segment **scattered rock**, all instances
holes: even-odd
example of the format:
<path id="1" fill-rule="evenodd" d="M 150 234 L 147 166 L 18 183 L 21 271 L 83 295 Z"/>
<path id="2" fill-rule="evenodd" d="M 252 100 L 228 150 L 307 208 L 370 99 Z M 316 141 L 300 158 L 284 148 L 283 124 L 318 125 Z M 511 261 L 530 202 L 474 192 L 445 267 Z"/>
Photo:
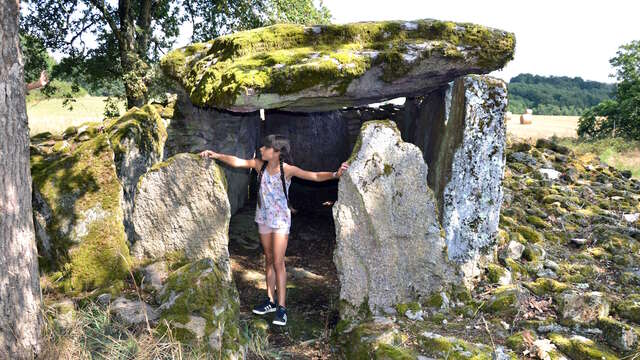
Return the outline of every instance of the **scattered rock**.
<path id="1" fill-rule="evenodd" d="M 538 171 L 546 178 L 549 180 L 555 180 L 559 179 L 562 173 L 556 170 L 552 169 L 539 169 Z"/>
<path id="2" fill-rule="evenodd" d="M 521 243 L 514 241 L 510 241 L 506 247 L 505 247 L 501 253 L 501 258 L 504 259 L 508 258 L 511 259 L 517 260 L 521 258 L 523 253 L 525 249 L 525 246 Z"/>
<path id="3" fill-rule="evenodd" d="M 164 283 L 168 276 L 168 267 L 166 261 L 158 261 L 143 268 L 144 278 L 143 287 L 149 286 L 155 291 L 159 291 L 162 287 Z"/>
<path id="4" fill-rule="evenodd" d="M 153 323 L 158 317 L 158 313 L 149 305 L 141 301 L 132 301 L 120 296 L 110 304 L 110 311 L 119 322 L 128 325 L 135 325 L 148 322 Z"/>
<path id="5" fill-rule="evenodd" d="M 570 290 L 561 294 L 560 301 L 560 311 L 561 319 L 568 323 L 591 324 L 598 320 L 598 318 L 609 315 L 609 302 L 603 293 L 599 292 L 590 292 L 584 293 Z"/>
<path id="6" fill-rule="evenodd" d="M 588 241 L 587 239 L 583 238 L 572 238 L 571 241 L 575 244 L 581 246 L 581 245 L 585 245 Z"/>
<path id="7" fill-rule="evenodd" d="M 110 304 L 112 296 L 110 293 L 102 293 L 104 294 L 100 294 L 96 299 L 99 304 L 103 306 L 106 306 Z"/>

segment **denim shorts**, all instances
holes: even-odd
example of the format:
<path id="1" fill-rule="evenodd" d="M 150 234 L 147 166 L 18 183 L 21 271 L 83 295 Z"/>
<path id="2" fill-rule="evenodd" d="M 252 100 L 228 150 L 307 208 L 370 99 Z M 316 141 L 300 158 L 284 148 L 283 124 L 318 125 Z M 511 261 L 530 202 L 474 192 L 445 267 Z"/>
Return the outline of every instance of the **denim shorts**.
<path id="1" fill-rule="evenodd" d="M 278 233 L 285 234 L 289 234 L 289 227 L 277 228 L 273 228 L 267 225 L 259 223 L 257 223 L 258 225 L 258 232 L 261 234 Z"/>

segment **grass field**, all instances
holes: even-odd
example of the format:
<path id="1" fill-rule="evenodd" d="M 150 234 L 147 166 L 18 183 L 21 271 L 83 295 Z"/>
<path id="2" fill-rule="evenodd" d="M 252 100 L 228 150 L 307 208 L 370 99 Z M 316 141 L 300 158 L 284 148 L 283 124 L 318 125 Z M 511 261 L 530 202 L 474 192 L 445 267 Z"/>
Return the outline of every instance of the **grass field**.
<path id="1" fill-rule="evenodd" d="M 513 114 L 512 119 L 507 121 L 507 133 L 513 136 L 522 139 L 532 138 L 530 139 L 547 138 L 554 136 L 561 137 L 577 137 L 576 130 L 579 116 L 559 116 L 533 115 L 532 124 L 523 125 L 519 123 L 520 114 Z"/>
<path id="2" fill-rule="evenodd" d="M 59 133 L 65 130 L 69 126 L 73 125 L 76 126 L 88 121 L 102 121 L 106 97 L 97 97 L 87 96 L 78 99 L 73 104 L 73 110 L 71 111 L 63 107 L 63 99 L 51 99 L 31 102 L 27 104 L 27 113 L 29 120 L 30 134 L 31 136 L 41 132 L 48 131 L 54 133 Z M 124 101 L 120 107 L 120 112 L 124 114 L 125 106 Z"/>

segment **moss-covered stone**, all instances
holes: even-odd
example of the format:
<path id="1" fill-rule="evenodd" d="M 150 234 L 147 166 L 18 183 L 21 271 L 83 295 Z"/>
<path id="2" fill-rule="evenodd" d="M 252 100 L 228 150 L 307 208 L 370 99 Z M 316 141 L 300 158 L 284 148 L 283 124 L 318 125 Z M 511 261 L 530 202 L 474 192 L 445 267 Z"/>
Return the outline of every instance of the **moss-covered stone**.
<path id="1" fill-rule="evenodd" d="M 533 225 L 537 228 L 544 229 L 549 228 L 551 227 L 549 223 L 543 220 L 539 217 L 534 215 L 531 215 L 526 218 L 527 222 L 528 222 Z"/>
<path id="2" fill-rule="evenodd" d="M 598 327 L 602 330 L 604 339 L 606 340 L 609 345 L 623 352 L 629 352 L 637 348 L 640 337 L 639 331 L 634 327 L 609 317 L 601 317 L 598 321 Z"/>
<path id="3" fill-rule="evenodd" d="M 511 281 L 511 275 L 509 271 L 502 267 L 496 264 L 489 264 L 487 268 L 487 278 L 491 283 L 496 284 L 501 284 L 505 285 Z"/>
<path id="4" fill-rule="evenodd" d="M 135 107 L 131 108 L 121 117 L 110 123 L 105 130 L 109 133 L 115 156 L 115 162 L 118 163 L 123 160 L 129 150 L 128 145 L 123 142 L 124 139 L 131 139 L 137 146 L 141 152 L 148 154 L 162 154 L 164 143 L 167 137 L 167 131 L 161 118 L 157 111 L 150 105 L 146 105 L 139 109 Z"/>
<path id="5" fill-rule="evenodd" d="M 527 282 L 523 284 L 525 287 L 535 294 L 539 296 L 546 295 L 552 293 L 559 293 L 569 288 L 569 285 L 549 278 L 539 278 L 532 282 Z"/>
<path id="6" fill-rule="evenodd" d="M 525 245 L 525 248 L 522 254 L 522 258 L 530 262 L 534 262 L 536 261 L 543 260 L 543 256 L 546 254 L 544 248 L 542 247 L 538 244 L 529 244 L 529 243 Z"/>
<path id="7" fill-rule="evenodd" d="M 42 269 L 43 274 L 56 277 L 59 288 L 65 291 L 76 291 L 104 287 L 125 277 L 128 271 L 130 260 L 123 225 L 123 214 L 121 206 L 122 191 L 113 162 L 114 154 L 107 134 L 102 134 L 89 141 L 78 144 L 74 150 L 63 156 L 52 156 L 48 158 L 32 158 L 33 187 L 39 192 L 51 211 L 51 215 L 46 226 L 52 249 L 52 263 Z"/>
<path id="8" fill-rule="evenodd" d="M 517 228 L 517 232 L 523 236 L 526 240 L 533 243 L 537 243 L 542 241 L 543 239 L 542 235 L 537 231 L 530 227 L 526 226 L 520 226 Z"/>
<path id="9" fill-rule="evenodd" d="M 519 302 L 519 298 L 521 295 L 521 288 L 515 285 L 505 285 L 494 290 L 494 291 L 486 302 L 485 306 L 483 307 L 484 311 L 491 313 L 497 313 L 506 316 L 513 316 L 518 312 Z"/>
<path id="10" fill-rule="evenodd" d="M 423 351 L 428 355 L 444 359 L 469 359 L 486 360 L 493 359 L 493 351 L 490 346 L 482 344 L 476 344 L 454 337 L 449 337 L 430 332 L 423 332 L 418 339 Z M 506 355 L 513 359 L 516 359 L 515 355 Z"/>
<path id="11" fill-rule="evenodd" d="M 549 334 L 549 339 L 564 353 L 573 359 L 578 360 L 615 360 L 619 359 L 615 354 L 599 346 L 593 341 L 589 339 L 576 335 L 569 338 L 557 333 Z"/>
<path id="12" fill-rule="evenodd" d="M 405 314 L 407 310 L 410 310 L 414 312 L 421 310 L 421 305 L 417 302 L 412 302 L 408 303 L 403 303 L 397 304 L 395 308 L 396 308 L 397 313 L 403 315 Z"/>
<path id="13" fill-rule="evenodd" d="M 408 349 L 404 349 L 400 346 L 403 342 L 401 336 L 394 326 L 388 323 L 382 323 L 370 321 L 366 321 L 346 328 L 339 329 L 332 339 L 337 346 L 338 351 L 342 358 L 347 359 L 369 360 L 370 359 L 415 359 L 415 355 Z"/>
<path id="14" fill-rule="evenodd" d="M 247 340 L 239 327 L 239 296 L 233 281 L 228 281 L 225 266 L 220 266 L 209 259 L 204 259 L 187 264 L 170 274 L 159 296 L 162 312 L 161 319 L 167 321 L 177 339 L 211 351 L 216 354 L 223 353 L 221 358 L 230 359 L 245 353 Z"/>
<path id="15" fill-rule="evenodd" d="M 513 57 L 515 39 L 514 34 L 473 24 L 431 20 L 417 20 L 409 22 L 396 21 L 366 22 L 337 25 L 324 25 L 309 27 L 292 24 L 280 24 L 219 37 L 206 43 L 194 44 L 172 51 L 162 59 L 161 65 L 165 72 L 182 84 L 194 104 L 202 106 L 226 107 L 241 102 L 241 97 L 259 95 L 264 108 L 268 108 L 269 97 L 291 94 L 323 86 L 335 94 L 344 94 L 350 83 L 375 66 L 381 68 L 380 78 L 388 83 L 407 74 L 420 62 L 415 59 L 435 57 L 450 59 L 453 63 L 467 58 L 477 70 L 487 71 L 500 68 Z"/>
<path id="16" fill-rule="evenodd" d="M 624 318 L 634 322 L 640 325 L 640 295 L 636 294 L 631 294 L 616 304 L 616 313 L 620 316 Z"/>

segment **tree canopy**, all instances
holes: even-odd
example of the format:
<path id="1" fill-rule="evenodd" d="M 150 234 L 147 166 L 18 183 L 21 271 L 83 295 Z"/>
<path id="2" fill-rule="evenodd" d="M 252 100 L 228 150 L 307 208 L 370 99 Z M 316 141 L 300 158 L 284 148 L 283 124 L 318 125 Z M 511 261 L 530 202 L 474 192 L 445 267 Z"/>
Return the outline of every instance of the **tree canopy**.
<path id="1" fill-rule="evenodd" d="M 640 140 L 640 39 L 627 44 L 620 46 L 615 57 L 610 59 L 610 63 L 616 70 L 615 74 L 617 82 L 616 91 L 614 99 L 604 101 L 589 109 L 585 112 L 579 121 L 578 128 L 578 135 L 586 137 L 599 138 L 611 136 L 625 137 Z"/>
<path id="2" fill-rule="evenodd" d="M 508 86 L 509 90 L 509 110 L 515 113 L 524 113 L 525 109 L 529 108 L 533 110 L 534 114 L 555 115 L 580 115 L 589 108 L 605 100 L 610 99 L 615 89 L 615 85 L 593 81 L 586 81 L 579 77 L 553 76 L 539 76 L 525 73 L 517 75 L 511 79 Z"/>
<path id="3" fill-rule="evenodd" d="M 306 24 L 324 24 L 330 22 L 330 13 L 321 1 L 317 7 L 312 0 L 121 0 L 117 2 L 102 0 L 82 0 L 68 1 L 46 0 L 22 0 L 21 29 L 24 34 L 40 41 L 45 48 L 58 51 L 68 55 L 59 66 L 60 73 L 73 74 L 83 78 L 85 82 L 100 86 L 117 80 L 122 81 L 129 107 L 140 105 L 145 102 L 154 73 L 153 66 L 163 54 L 173 46 L 183 24 L 190 23 L 193 27 L 192 41 L 203 41 L 232 32 L 270 25 L 277 22 L 290 22 Z M 95 39 L 96 46 L 91 46 L 91 38 Z"/>

